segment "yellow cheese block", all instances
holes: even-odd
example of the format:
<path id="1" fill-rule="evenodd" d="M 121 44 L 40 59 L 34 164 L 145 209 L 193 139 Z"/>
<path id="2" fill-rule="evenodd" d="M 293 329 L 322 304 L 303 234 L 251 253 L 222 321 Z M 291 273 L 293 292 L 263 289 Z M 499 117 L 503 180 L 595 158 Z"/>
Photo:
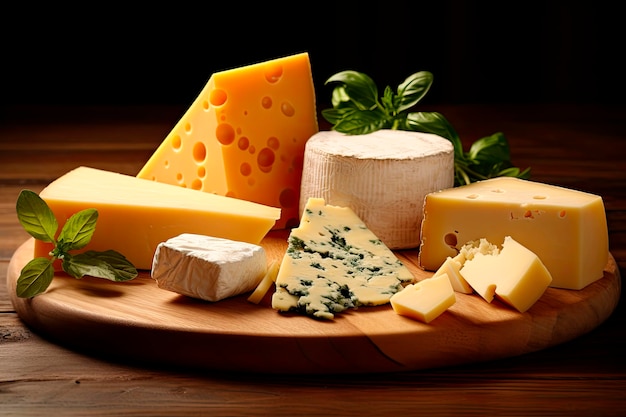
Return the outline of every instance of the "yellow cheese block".
<path id="1" fill-rule="evenodd" d="M 412 318 L 427 323 L 429 323 L 444 312 L 456 302 L 456 297 L 450 280 L 445 272 L 438 275 L 407 286 L 399 292 L 391 296 L 390 301 L 392 308 L 397 314 Z"/>
<path id="2" fill-rule="evenodd" d="M 258 244 L 272 227 L 280 216 L 280 209 L 242 200 L 200 192 L 176 186 L 141 179 L 131 176 L 85 167 L 80 167 L 55 180 L 40 193 L 41 198 L 50 206 L 61 227 L 70 216 L 85 208 L 96 208 L 99 214 L 94 235 L 85 250 L 102 251 L 112 249 L 121 253 L 139 269 L 151 269 L 153 257 L 158 244 L 183 233 L 193 233 Z M 48 256 L 50 245 L 35 241 L 35 257 Z"/>
<path id="3" fill-rule="evenodd" d="M 509 236 L 536 254 L 548 269 L 552 277 L 551 287 L 580 289 L 603 277 L 603 272 L 608 260 L 608 234 L 605 209 L 601 196 L 531 181 L 508 177 L 500 177 L 429 194 L 425 198 L 419 261 L 420 266 L 427 270 L 436 271 L 447 258 L 456 256 L 465 243 L 483 238 L 491 242 L 502 242 L 505 236 Z"/>
<path id="4" fill-rule="evenodd" d="M 307 141 L 318 129 L 314 87 L 308 53 L 294 55 L 225 71 L 214 73 L 190 107 L 136 176 L 142 178 L 250 201 L 282 209 L 281 219 L 275 224 L 275 229 L 298 225 L 299 217 L 298 209 L 304 150 Z"/>
<path id="5" fill-rule="evenodd" d="M 476 292 L 489 302 L 496 296 L 521 312 L 527 311 L 543 294 L 548 287 L 552 280 L 550 273 L 538 257 L 532 252 L 507 235 L 504 240 L 501 250 L 487 253 L 480 251 L 474 254 L 471 258 L 466 259 L 461 269 L 460 273 Z"/>

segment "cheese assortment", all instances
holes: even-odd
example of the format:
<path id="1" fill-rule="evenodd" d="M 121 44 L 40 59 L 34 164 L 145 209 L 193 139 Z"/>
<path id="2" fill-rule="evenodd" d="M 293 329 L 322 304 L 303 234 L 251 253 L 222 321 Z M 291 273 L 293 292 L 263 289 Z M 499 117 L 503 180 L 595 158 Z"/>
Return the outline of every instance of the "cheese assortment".
<path id="1" fill-rule="evenodd" d="M 281 216 L 274 228 L 283 228 L 296 225 L 299 218 L 298 207 L 304 148 L 307 140 L 318 131 L 315 95 L 308 53 L 301 53 L 238 68 L 214 73 L 186 112 L 137 175 L 141 178 L 220 195 L 242 199 L 282 209 Z"/>
<path id="2" fill-rule="evenodd" d="M 387 304 L 391 296 L 403 289 L 403 284 L 412 282 L 415 278 L 412 274 L 393 253 L 362 221 L 350 208 L 328 205 L 320 198 L 311 198 L 306 205 L 298 228 L 292 229 L 288 239 L 288 248 L 279 268 L 276 280 L 276 290 L 272 298 L 272 307 L 280 311 L 294 311 L 321 319 L 333 319 L 334 315 L 350 308 Z"/>
<path id="3" fill-rule="evenodd" d="M 442 274 L 425 279 L 417 283 L 407 285 L 403 290 L 392 295 L 389 301 L 393 309 L 397 314 L 421 321 L 425 323 L 429 323 L 438 317 L 456 303 L 456 297 L 448 276 L 445 272 Z"/>
<path id="4" fill-rule="evenodd" d="M 214 302 L 250 291 L 256 287 L 267 271 L 267 262 L 265 250 L 260 245 L 209 236 L 186 233 L 179 235 L 159 244 L 154 255 L 151 276 L 157 283 L 158 287 L 187 296 L 204 300 Z"/>
<path id="5" fill-rule="evenodd" d="M 422 219 L 422 202 L 426 194 L 454 186 L 454 162 L 453 147 L 450 141 L 432 134 L 385 129 L 362 135 L 348 135 L 335 131 L 321 131 L 310 138 L 305 147 L 300 202 L 300 214 L 309 198 L 322 198 L 329 204 L 351 208 L 390 249 L 416 248 L 420 243 L 420 227 Z"/>
<path id="6" fill-rule="evenodd" d="M 488 302 L 492 301 L 495 296 L 521 312 L 525 312 L 541 297 L 552 281 L 551 274 L 536 254 L 523 246 L 509 236 L 505 236 L 501 249 L 485 239 L 469 242 L 461 248 L 465 258 L 460 273 L 477 293 Z"/>
<path id="7" fill-rule="evenodd" d="M 138 269 L 150 270 L 156 248 L 162 242 L 183 233 L 193 233 L 259 244 L 280 216 L 280 209 L 238 199 L 201 192 L 172 185 L 137 178 L 132 176 L 86 167 L 79 167 L 58 178 L 41 191 L 40 196 L 50 207 L 61 227 L 71 215 L 87 208 L 96 208 L 99 215 L 96 229 L 91 240 L 85 250 L 105 251 L 111 249 L 120 252 Z M 47 257 L 52 245 L 35 240 L 34 257 Z"/>
<path id="8" fill-rule="evenodd" d="M 523 314 L 551 287 L 579 290 L 602 277 L 608 258 L 608 230 L 601 196 L 511 177 L 494 178 L 454 188 L 454 149 L 451 142 L 434 134 L 389 130 L 357 135 L 318 130 L 314 88 L 308 54 L 303 53 L 213 74 L 187 111 L 135 177 L 81 166 L 51 183 L 40 194 L 62 226 L 71 215 L 86 208 L 98 209 L 98 226 L 86 250 L 117 250 L 139 269 L 149 269 L 159 288 L 211 302 L 252 291 L 247 300 L 258 305 L 274 285 L 271 308 L 329 320 L 348 309 L 389 304 L 395 313 L 429 324 L 456 303 L 456 294 L 477 294 L 489 303 L 496 297 Z M 268 263 L 261 241 L 271 229 L 291 228 L 282 260 Z M 391 250 L 418 248 L 417 263 L 435 274 L 418 282 Z M 48 256 L 52 245 L 35 240 L 34 257 Z"/>
<path id="9" fill-rule="evenodd" d="M 605 209 L 602 198 L 596 195 L 541 183 L 509 177 L 499 177 L 428 194 L 425 199 L 419 260 L 420 266 L 425 269 L 435 271 L 450 257 L 455 257 L 465 243 L 483 238 L 490 242 L 502 242 L 507 235 L 537 255 L 552 276 L 551 287 L 568 289 L 581 289 L 603 277 L 604 269 L 608 261 L 608 234 Z"/>

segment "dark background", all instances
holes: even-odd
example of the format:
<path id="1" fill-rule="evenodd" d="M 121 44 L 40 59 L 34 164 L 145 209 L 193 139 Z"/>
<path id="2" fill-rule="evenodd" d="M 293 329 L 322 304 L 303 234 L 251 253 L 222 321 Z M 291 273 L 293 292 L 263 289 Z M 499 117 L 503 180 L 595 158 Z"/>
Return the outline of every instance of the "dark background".
<path id="1" fill-rule="evenodd" d="M 369 74 L 382 89 L 386 84 L 394 87 L 412 73 L 426 69 L 435 75 L 434 85 L 423 103 L 450 104 L 502 102 L 511 103 L 596 103 L 621 104 L 624 91 L 624 28 L 616 2 L 520 1 L 341 1 L 235 2 L 195 2 L 141 3 L 83 2 L 67 8 L 54 3 L 46 6 L 2 6 L 2 68 L 0 105 L 31 104 L 76 105 L 109 104 L 132 105 L 155 104 L 189 105 L 214 72 L 308 50 L 320 105 L 329 102 L 331 89 L 323 81 L 336 72 L 351 69 Z"/>

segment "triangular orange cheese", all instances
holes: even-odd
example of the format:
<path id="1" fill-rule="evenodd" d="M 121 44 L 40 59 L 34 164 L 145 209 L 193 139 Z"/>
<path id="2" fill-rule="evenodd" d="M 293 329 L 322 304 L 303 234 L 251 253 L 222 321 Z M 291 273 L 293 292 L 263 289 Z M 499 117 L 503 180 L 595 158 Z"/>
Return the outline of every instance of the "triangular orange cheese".
<path id="1" fill-rule="evenodd" d="M 250 201 L 281 209 L 281 217 L 274 228 L 278 229 L 297 225 L 299 218 L 298 210 L 304 148 L 308 139 L 318 131 L 315 95 L 308 53 L 301 53 L 290 56 L 225 71 L 214 73 L 194 102 L 137 175 L 142 178 Z"/>

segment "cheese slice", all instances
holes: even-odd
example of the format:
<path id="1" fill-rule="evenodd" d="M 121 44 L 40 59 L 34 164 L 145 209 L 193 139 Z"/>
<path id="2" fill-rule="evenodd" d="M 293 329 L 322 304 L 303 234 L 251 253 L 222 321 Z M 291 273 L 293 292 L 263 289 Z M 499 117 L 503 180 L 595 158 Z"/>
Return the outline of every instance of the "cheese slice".
<path id="1" fill-rule="evenodd" d="M 593 194 L 511 177 L 500 177 L 428 194 L 425 199 L 419 260 L 420 266 L 427 270 L 435 271 L 444 263 L 447 257 L 455 257 L 465 243 L 483 238 L 491 242 L 502 242 L 505 236 L 509 236 L 536 254 L 552 275 L 551 286 L 570 289 L 580 289 L 603 277 L 603 272 L 608 260 L 608 235 L 605 208 L 601 197 Z"/>
<path id="2" fill-rule="evenodd" d="M 326 205 L 324 200 L 319 198 L 311 198 L 305 208 L 299 227 L 292 230 L 288 239 L 288 249 L 281 263 L 276 281 L 276 290 L 272 298 L 272 307 L 281 311 L 294 311 L 321 319 L 333 319 L 335 314 L 354 307 L 387 304 L 391 296 L 403 288 L 403 284 L 415 280 L 412 274 L 383 242 L 374 234 L 367 227 L 350 208 Z"/>
<path id="3" fill-rule="evenodd" d="M 254 290 L 246 300 L 255 304 L 259 304 L 269 291 L 274 284 L 278 273 L 279 265 L 278 261 L 272 261 L 269 266 L 266 273 L 262 279 Z"/>
<path id="4" fill-rule="evenodd" d="M 348 135 L 335 131 L 322 131 L 314 135 L 307 143 L 305 148 L 300 200 L 300 214 L 309 198 L 322 198 L 329 204 L 351 208 L 390 249 L 405 249 L 418 247 L 420 243 L 420 228 L 422 220 L 422 204 L 426 194 L 454 186 L 454 163 L 453 146 L 449 140 L 432 134 L 385 129 L 362 135 Z"/>
<path id="5" fill-rule="evenodd" d="M 299 219 L 298 206 L 305 143 L 318 129 L 314 87 L 308 53 L 301 53 L 251 65 L 219 72 L 213 74 L 193 103 L 136 176 L 142 178 L 250 201 L 282 209 L 281 218 L 276 222 L 275 229 L 297 225 Z"/>
<path id="6" fill-rule="evenodd" d="M 408 285 L 401 291 L 393 295 L 390 299 L 391 306 L 396 313 L 425 323 L 429 323 L 443 313 L 456 302 L 456 297 L 450 280 L 445 272 L 439 275 L 423 280 L 417 283 Z"/>
<path id="7" fill-rule="evenodd" d="M 464 247 L 479 248 L 466 258 L 461 269 L 460 273 L 476 292 L 489 302 L 496 296 L 521 312 L 525 312 L 541 297 L 552 281 L 550 273 L 537 255 L 517 242 L 512 237 L 506 236 L 502 245 L 502 249 L 484 249 L 493 244 L 485 245 L 486 239 L 467 243 Z"/>
<path id="8" fill-rule="evenodd" d="M 72 214 L 87 208 L 97 208 L 99 216 L 92 239 L 84 249 L 102 251 L 111 249 L 120 252 L 139 269 L 151 270 L 153 257 L 158 244 L 182 233 L 193 233 L 218 237 L 258 244 L 274 225 L 280 214 L 280 209 L 242 200 L 220 196 L 107 171 L 80 166 L 54 181 L 41 191 L 40 196 L 49 205 L 61 227 Z M 35 240 L 35 257 L 47 256 L 52 246 Z"/>
<path id="9" fill-rule="evenodd" d="M 265 250 L 260 246 L 253 244 L 208 236 L 193 234 L 182 234 L 159 244 L 154 255 L 151 273 L 152 278 L 156 280 L 158 287 L 167 290 L 191 297 L 213 302 L 218 301 L 250 291 L 260 282 L 267 270 L 267 262 Z"/>

